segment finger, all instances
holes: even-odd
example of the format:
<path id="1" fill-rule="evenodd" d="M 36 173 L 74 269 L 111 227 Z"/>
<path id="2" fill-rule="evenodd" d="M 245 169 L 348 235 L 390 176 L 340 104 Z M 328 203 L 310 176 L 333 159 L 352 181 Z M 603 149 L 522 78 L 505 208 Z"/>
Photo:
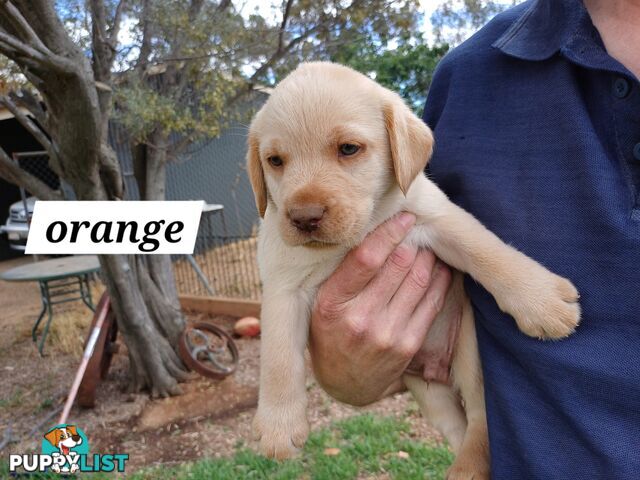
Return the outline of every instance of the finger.
<path id="1" fill-rule="evenodd" d="M 402 241 L 393 251 L 389 256 L 383 266 L 376 274 L 372 280 L 366 285 L 362 291 L 361 296 L 364 302 L 371 306 L 375 310 L 386 306 L 396 293 L 410 271 L 416 259 L 418 252 L 418 248 Z"/>
<path id="2" fill-rule="evenodd" d="M 406 212 L 401 212 L 378 227 L 365 238 L 362 243 L 348 254 L 341 264 L 325 283 L 322 288 L 325 299 L 338 303 L 345 303 L 360 293 L 383 265 L 388 257 L 404 238 L 414 224 L 416 219 L 414 215 Z"/>
<path id="3" fill-rule="evenodd" d="M 437 260 L 434 266 L 431 281 L 427 291 L 418 304 L 410 318 L 405 330 L 413 338 L 420 339 L 424 339 L 430 327 L 437 316 L 443 308 L 446 297 L 451 281 L 452 275 L 449 267 L 439 260 Z"/>
<path id="4" fill-rule="evenodd" d="M 417 255 L 413 265 L 395 294 L 388 304 L 387 309 L 394 314 L 395 318 L 405 319 L 405 323 L 409 321 L 417 306 L 426 293 L 431 282 L 431 278 L 433 269 L 436 259 L 435 255 L 429 250 L 420 250 Z"/>

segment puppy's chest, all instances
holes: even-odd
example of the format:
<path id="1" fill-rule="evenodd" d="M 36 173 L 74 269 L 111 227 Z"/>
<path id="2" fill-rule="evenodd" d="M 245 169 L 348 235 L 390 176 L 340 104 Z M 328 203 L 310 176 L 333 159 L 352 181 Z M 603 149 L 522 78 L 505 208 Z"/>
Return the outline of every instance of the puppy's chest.
<path id="1" fill-rule="evenodd" d="M 270 242 L 268 238 L 259 239 L 258 258 L 261 278 L 264 285 L 268 284 L 280 290 L 299 291 L 299 290 L 314 291 L 335 269 L 346 254 L 347 248 L 328 251 L 314 250 L 302 247 L 288 247 L 279 241 Z"/>
<path id="2" fill-rule="evenodd" d="M 337 267 L 344 257 L 344 253 L 337 253 L 333 255 L 322 254 L 316 258 L 307 258 L 297 263 L 289 263 L 287 270 L 288 274 L 291 278 L 293 287 L 311 293 L 316 291 L 320 284 L 326 280 Z"/>

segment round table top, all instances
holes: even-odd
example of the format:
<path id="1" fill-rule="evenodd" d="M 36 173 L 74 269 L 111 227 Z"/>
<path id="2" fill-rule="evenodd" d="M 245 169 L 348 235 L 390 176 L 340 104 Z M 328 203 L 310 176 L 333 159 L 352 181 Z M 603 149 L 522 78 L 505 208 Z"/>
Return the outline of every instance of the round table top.
<path id="1" fill-rule="evenodd" d="M 95 272 L 100 269 L 100 265 L 97 256 L 93 255 L 78 255 L 58 258 L 34 262 L 11 269 L 0 274 L 0 278 L 7 281 L 46 281 L 87 274 Z"/>

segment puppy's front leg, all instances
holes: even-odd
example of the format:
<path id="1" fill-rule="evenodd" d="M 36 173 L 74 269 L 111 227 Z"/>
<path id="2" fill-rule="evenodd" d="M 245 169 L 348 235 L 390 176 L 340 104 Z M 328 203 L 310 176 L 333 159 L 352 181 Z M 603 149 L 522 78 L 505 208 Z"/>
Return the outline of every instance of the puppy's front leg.
<path id="1" fill-rule="evenodd" d="M 307 344 L 309 311 L 308 303 L 301 292 L 276 292 L 265 285 L 263 297 L 261 317 L 261 340 L 260 385 L 258 409 L 253 423 L 255 434 L 260 440 L 260 449 L 265 456 L 280 459 L 291 457 L 303 446 L 308 434 L 308 425 L 306 414 L 305 368 L 304 353 Z"/>
<path id="2" fill-rule="evenodd" d="M 425 178 L 421 182 L 423 197 L 418 202 L 419 225 L 417 234 L 426 237 L 422 240 L 430 245 L 438 256 L 453 267 L 468 273 L 492 294 L 503 311 L 512 315 L 523 332 L 536 338 L 562 338 L 572 333 L 580 320 L 579 294 L 573 284 L 568 280 L 552 273 L 540 264 L 503 242 L 470 214 L 454 204 L 432 183 Z"/>

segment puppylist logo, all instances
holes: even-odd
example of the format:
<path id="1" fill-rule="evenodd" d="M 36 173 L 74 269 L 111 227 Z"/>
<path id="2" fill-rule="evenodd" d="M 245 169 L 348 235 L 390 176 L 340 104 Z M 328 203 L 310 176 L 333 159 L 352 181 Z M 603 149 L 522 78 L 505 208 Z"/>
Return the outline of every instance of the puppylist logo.
<path id="1" fill-rule="evenodd" d="M 9 468 L 11 473 L 16 473 L 22 470 L 27 473 L 44 472 L 48 471 L 63 474 L 71 474 L 81 472 L 124 472 L 126 463 L 129 458 L 128 454 L 89 454 L 89 443 L 85 434 L 81 429 L 74 425 L 68 424 L 61 424 L 54 427 L 43 435 L 41 454 L 12 454 L 9 458 Z"/>

